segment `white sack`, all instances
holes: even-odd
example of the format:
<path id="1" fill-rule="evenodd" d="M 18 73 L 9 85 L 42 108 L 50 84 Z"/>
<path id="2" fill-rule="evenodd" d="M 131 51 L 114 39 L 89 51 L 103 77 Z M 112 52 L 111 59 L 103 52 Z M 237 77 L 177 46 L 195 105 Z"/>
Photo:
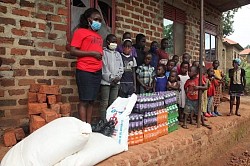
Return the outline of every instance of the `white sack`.
<path id="1" fill-rule="evenodd" d="M 124 98 L 118 97 L 110 106 L 107 110 L 106 117 L 107 120 L 115 120 L 116 124 L 115 125 L 115 131 L 112 137 L 127 150 L 128 150 L 128 138 L 129 120 L 129 116 L 131 113 L 135 104 L 137 99 L 137 95 L 136 94 L 132 94 L 132 96 L 128 98 Z"/>
<path id="2" fill-rule="evenodd" d="M 68 156 L 79 151 L 87 142 L 89 138 L 90 133 L 92 132 L 91 127 L 88 123 L 83 122 L 80 120 L 73 117 L 66 117 L 62 118 L 59 118 L 49 123 L 31 134 L 23 140 L 10 149 L 1 162 L 1 166 L 51 166 Z"/>
<path id="3" fill-rule="evenodd" d="M 104 160 L 113 155 L 123 152 L 125 149 L 120 145 L 113 139 L 102 134 L 93 132 L 90 135 L 88 143 L 78 152 L 74 154 L 67 157 L 55 165 L 56 166 L 92 166 Z"/>

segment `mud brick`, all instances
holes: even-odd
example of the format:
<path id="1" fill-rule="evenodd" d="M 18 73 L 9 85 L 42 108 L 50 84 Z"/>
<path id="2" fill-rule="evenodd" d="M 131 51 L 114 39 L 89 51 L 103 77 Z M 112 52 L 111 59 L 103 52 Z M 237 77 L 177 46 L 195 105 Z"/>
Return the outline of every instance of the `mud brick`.
<path id="1" fill-rule="evenodd" d="M 17 142 L 14 130 L 9 130 L 11 131 L 6 131 L 3 136 L 4 144 L 4 145 L 8 147 L 11 146 L 15 145 Z"/>
<path id="2" fill-rule="evenodd" d="M 32 92 L 28 92 L 28 103 L 36 103 L 37 101 L 37 93 Z"/>
<path id="3" fill-rule="evenodd" d="M 71 111 L 71 107 L 70 103 L 63 103 L 65 104 L 61 104 L 61 106 L 60 113 L 63 114 L 69 114 Z"/>
<path id="4" fill-rule="evenodd" d="M 51 110 L 45 110 L 47 111 L 42 111 L 41 116 L 44 120 L 45 118 L 46 123 L 48 123 L 58 118 L 58 116 L 56 112 Z"/>
<path id="5" fill-rule="evenodd" d="M 13 131 L 15 132 L 16 140 L 19 141 L 23 139 L 24 137 L 25 139 L 25 134 L 23 129 L 21 128 L 17 128 Z"/>
<path id="6" fill-rule="evenodd" d="M 30 86 L 30 90 L 28 91 L 32 92 L 36 92 L 35 93 L 39 92 L 40 86 L 45 84 L 31 84 Z"/>
<path id="7" fill-rule="evenodd" d="M 41 85 L 39 91 L 39 93 L 50 94 L 58 95 L 59 93 L 59 86 L 57 85 Z"/>
<path id="8" fill-rule="evenodd" d="M 49 95 L 47 96 L 48 102 L 48 104 L 55 104 L 56 102 L 56 95 Z"/>
<path id="9" fill-rule="evenodd" d="M 56 101 L 58 102 L 62 102 L 62 96 L 63 95 L 59 94 L 57 95 L 56 96 Z"/>
<path id="10" fill-rule="evenodd" d="M 60 107 L 61 103 L 57 103 L 55 104 L 51 104 L 50 106 L 51 110 L 57 112 L 55 113 L 60 114 L 60 109 L 61 105 Z"/>
<path id="11" fill-rule="evenodd" d="M 46 94 L 38 93 L 37 96 L 37 101 L 40 103 L 45 103 L 46 101 Z"/>
<path id="12" fill-rule="evenodd" d="M 70 113 L 66 113 L 68 114 L 61 114 L 61 117 L 70 117 Z"/>
<path id="13" fill-rule="evenodd" d="M 28 103 L 28 114 L 33 115 L 42 113 L 43 110 L 47 110 L 47 104 L 45 103 Z"/>

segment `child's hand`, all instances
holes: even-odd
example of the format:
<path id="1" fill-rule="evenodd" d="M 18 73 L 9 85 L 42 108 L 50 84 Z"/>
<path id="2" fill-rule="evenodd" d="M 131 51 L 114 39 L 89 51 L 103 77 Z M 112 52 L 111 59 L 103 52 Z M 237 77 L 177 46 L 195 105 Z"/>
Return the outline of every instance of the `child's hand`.
<path id="1" fill-rule="evenodd" d="M 120 81 L 120 78 L 119 77 L 115 77 L 113 81 L 112 82 L 116 84 Z"/>
<path id="2" fill-rule="evenodd" d="M 136 86 L 134 86 L 134 93 L 136 93 Z"/>
<path id="3" fill-rule="evenodd" d="M 199 86 L 194 86 L 193 89 L 195 90 L 199 90 Z"/>

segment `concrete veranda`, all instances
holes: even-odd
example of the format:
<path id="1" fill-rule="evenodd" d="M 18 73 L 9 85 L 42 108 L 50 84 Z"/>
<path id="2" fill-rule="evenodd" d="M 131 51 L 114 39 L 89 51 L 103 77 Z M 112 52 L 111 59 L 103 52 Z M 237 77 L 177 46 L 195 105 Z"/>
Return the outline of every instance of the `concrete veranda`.
<path id="1" fill-rule="evenodd" d="M 226 116 L 229 111 L 229 102 L 224 102 L 220 105 L 219 109 L 223 116 L 221 117 L 208 118 L 207 122 L 212 126 L 211 130 L 203 127 L 199 128 L 189 125 L 189 129 L 180 129 L 166 136 L 158 138 L 157 140 L 151 142 L 129 147 L 129 151 L 119 154 L 108 159 L 98 164 L 99 166 L 122 165 L 179 165 L 177 166 L 186 165 L 206 165 L 205 162 L 209 162 L 211 158 L 216 158 L 217 155 L 224 153 L 228 149 L 234 146 L 245 134 L 249 133 L 250 129 L 248 127 L 250 124 L 250 115 L 249 108 L 248 104 L 250 100 L 250 97 L 242 97 L 240 109 L 241 117 L 235 116 L 230 117 Z M 0 146 L 0 161 L 9 148 L 4 147 L 2 143 Z"/>

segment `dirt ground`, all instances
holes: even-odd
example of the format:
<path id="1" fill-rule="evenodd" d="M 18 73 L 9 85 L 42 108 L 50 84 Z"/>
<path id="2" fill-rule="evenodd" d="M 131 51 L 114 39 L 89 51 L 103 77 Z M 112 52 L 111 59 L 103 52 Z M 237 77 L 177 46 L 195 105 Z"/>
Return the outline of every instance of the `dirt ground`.
<path id="1" fill-rule="evenodd" d="M 221 155 L 219 153 L 218 157 L 211 161 L 211 165 L 216 166 L 245 166 L 249 165 L 250 166 L 250 135 L 248 135 L 248 136 L 240 140 L 238 144 L 231 149 L 229 149 L 226 153 Z M 220 105 L 219 109 L 223 116 L 222 117 L 208 118 L 208 119 L 207 123 L 211 125 L 212 127 L 216 127 L 216 124 L 221 123 L 229 118 L 236 120 L 241 117 L 234 116 L 236 115 L 229 117 L 225 116 L 228 114 L 229 110 L 229 103 L 230 102 L 226 101 Z M 249 108 L 250 97 L 242 97 L 240 108 L 240 112 L 244 119 L 244 117 L 249 110 L 250 106 Z M 188 126 L 190 127 L 188 130 L 180 128 L 178 131 L 166 136 L 169 140 L 170 138 L 171 137 L 178 137 L 183 136 L 192 131 L 196 130 L 196 126 Z M 0 145 L 0 161 L 10 148 L 4 146 L 1 140 Z M 131 151 L 132 149 L 137 147 L 137 146 L 135 146 L 131 147 Z M 139 145 L 138 145 L 139 148 L 141 146 Z"/>
<path id="2" fill-rule="evenodd" d="M 239 141 L 239 143 L 231 149 L 224 154 L 218 157 L 218 158 L 211 162 L 211 165 L 216 166 L 250 166 L 250 135 L 248 135 L 248 136 Z"/>

